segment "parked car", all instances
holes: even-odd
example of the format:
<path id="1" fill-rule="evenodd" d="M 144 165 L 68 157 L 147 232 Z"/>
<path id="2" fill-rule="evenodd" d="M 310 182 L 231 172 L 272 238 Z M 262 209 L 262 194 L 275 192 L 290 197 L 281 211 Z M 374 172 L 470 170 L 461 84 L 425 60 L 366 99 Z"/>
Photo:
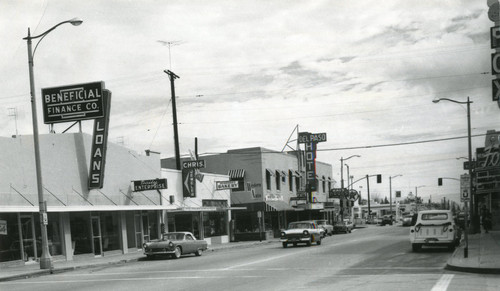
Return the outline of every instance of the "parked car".
<path id="1" fill-rule="evenodd" d="M 166 233 L 162 234 L 162 238 L 158 240 L 154 240 L 143 244 L 144 254 L 149 258 L 160 255 L 168 255 L 176 259 L 178 259 L 181 255 L 193 253 L 197 256 L 201 256 L 203 251 L 207 250 L 208 246 L 206 241 L 202 240 L 197 240 L 193 234 L 189 232 L 173 232 L 171 233 Z"/>
<path id="2" fill-rule="evenodd" d="M 384 215 L 380 220 L 380 225 L 383 226 L 388 225 L 386 224 L 390 225 L 393 225 L 393 222 L 392 215 Z"/>
<path id="3" fill-rule="evenodd" d="M 349 233 L 352 231 L 353 227 L 352 221 L 351 223 L 349 219 L 345 219 L 342 221 L 337 222 L 334 226 L 334 233 L 338 233 L 342 232 L 345 233 Z"/>
<path id="4" fill-rule="evenodd" d="M 321 240 L 323 236 L 324 230 L 313 221 L 301 221 L 297 222 L 293 222 L 289 224 L 287 229 L 281 232 L 280 241 L 285 249 L 289 244 L 293 244 L 293 246 L 297 246 L 298 243 L 304 243 L 308 246 L 315 242 L 317 245 L 321 245 Z"/>
<path id="5" fill-rule="evenodd" d="M 413 215 L 405 215 L 404 217 L 403 215 L 402 221 L 402 225 L 405 226 L 411 226 L 412 216 Z"/>
<path id="6" fill-rule="evenodd" d="M 327 220 L 315 220 L 316 224 L 322 228 L 323 228 L 325 233 L 324 234 L 324 238 L 327 235 L 333 235 L 333 231 L 334 229 L 333 225 L 329 224 Z"/>
<path id="7" fill-rule="evenodd" d="M 450 250 L 454 250 L 459 243 L 461 234 L 458 227 L 454 221 L 452 212 L 449 210 L 426 210 L 418 212 L 416 224 L 410 228 L 410 241 L 412 245 L 412 250 L 415 252 L 419 251 L 423 246 L 447 246 Z"/>

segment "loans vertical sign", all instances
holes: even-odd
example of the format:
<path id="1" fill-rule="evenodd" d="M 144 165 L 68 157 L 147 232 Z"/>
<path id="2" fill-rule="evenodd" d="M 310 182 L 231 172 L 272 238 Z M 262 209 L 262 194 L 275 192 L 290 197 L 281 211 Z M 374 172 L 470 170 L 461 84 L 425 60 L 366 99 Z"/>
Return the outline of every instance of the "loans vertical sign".
<path id="1" fill-rule="evenodd" d="M 89 175 L 89 189 L 99 189 L 103 187 L 104 176 L 108 133 L 109 125 L 109 119 L 111 103 L 111 92 L 108 90 L 103 90 L 103 99 L 104 117 L 95 119 L 94 124 L 94 133 L 93 133 Z"/>

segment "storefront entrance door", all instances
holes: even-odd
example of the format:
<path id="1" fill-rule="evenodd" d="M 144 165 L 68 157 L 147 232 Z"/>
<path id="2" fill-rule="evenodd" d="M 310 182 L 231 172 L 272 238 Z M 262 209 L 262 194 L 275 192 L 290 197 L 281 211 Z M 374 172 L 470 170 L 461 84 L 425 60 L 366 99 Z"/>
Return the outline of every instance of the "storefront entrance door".
<path id="1" fill-rule="evenodd" d="M 35 241 L 34 236 L 34 222 L 33 217 L 30 213 L 30 215 L 20 215 L 20 220 L 22 239 L 20 243 L 20 248 L 24 250 L 21 253 L 22 258 L 25 262 L 30 258 L 37 259 L 41 254 L 41 241 Z"/>
<path id="2" fill-rule="evenodd" d="M 97 256 L 101 256 L 102 254 L 102 241 L 100 223 L 100 217 L 98 216 L 92 216 L 91 219 L 92 233 L 93 241 L 93 245 L 94 255 Z"/>

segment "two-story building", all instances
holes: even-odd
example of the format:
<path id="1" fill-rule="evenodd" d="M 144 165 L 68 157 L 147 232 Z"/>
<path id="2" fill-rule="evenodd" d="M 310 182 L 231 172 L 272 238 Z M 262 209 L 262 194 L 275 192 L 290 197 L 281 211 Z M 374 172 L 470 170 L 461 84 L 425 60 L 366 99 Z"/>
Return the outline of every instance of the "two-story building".
<path id="1" fill-rule="evenodd" d="M 332 165 L 316 161 L 317 191 L 312 191 L 312 198 L 307 199 L 303 155 L 296 152 L 280 152 L 258 147 L 229 150 L 225 153 L 214 155 L 205 155 L 199 159 L 204 160 L 206 165 L 204 172 L 223 174 L 228 175 L 232 181 L 238 181 L 238 187 L 231 189 L 231 207 L 237 207 L 241 209 L 232 213 L 232 223 L 231 227 L 235 240 L 263 239 L 267 237 L 279 235 L 280 229 L 286 228 L 287 224 L 292 221 L 326 218 L 332 220 L 335 215 L 332 208 L 325 208 L 329 191 L 335 183 L 332 178 Z M 174 158 L 162 159 L 162 168 L 173 168 L 175 164 Z"/>

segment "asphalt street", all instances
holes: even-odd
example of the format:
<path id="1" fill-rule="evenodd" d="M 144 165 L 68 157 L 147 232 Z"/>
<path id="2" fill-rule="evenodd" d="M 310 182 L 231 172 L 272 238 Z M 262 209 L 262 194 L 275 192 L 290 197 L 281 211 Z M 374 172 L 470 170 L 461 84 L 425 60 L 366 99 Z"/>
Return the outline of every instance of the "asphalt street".
<path id="1" fill-rule="evenodd" d="M 349 234 L 338 234 L 324 239 L 321 245 L 291 247 L 283 248 L 279 242 L 238 249 L 230 249 L 205 253 L 200 257 L 186 255 L 177 260 L 164 258 L 151 260 L 142 259 L 136 262 L 75 271 L 28 279 L 0 283 L 0 290 L 192 290 L 302 290 L 307 289 L 324 290 L 496 290 L 500 284 L 499 276 L 462 273 L 444 270 L 446 262 L 452 253 L 444 248 L 426 248 L 418 253 L 412 253 L 408 238 L 408 228 L 397 226 L 359 228 Z"/>

